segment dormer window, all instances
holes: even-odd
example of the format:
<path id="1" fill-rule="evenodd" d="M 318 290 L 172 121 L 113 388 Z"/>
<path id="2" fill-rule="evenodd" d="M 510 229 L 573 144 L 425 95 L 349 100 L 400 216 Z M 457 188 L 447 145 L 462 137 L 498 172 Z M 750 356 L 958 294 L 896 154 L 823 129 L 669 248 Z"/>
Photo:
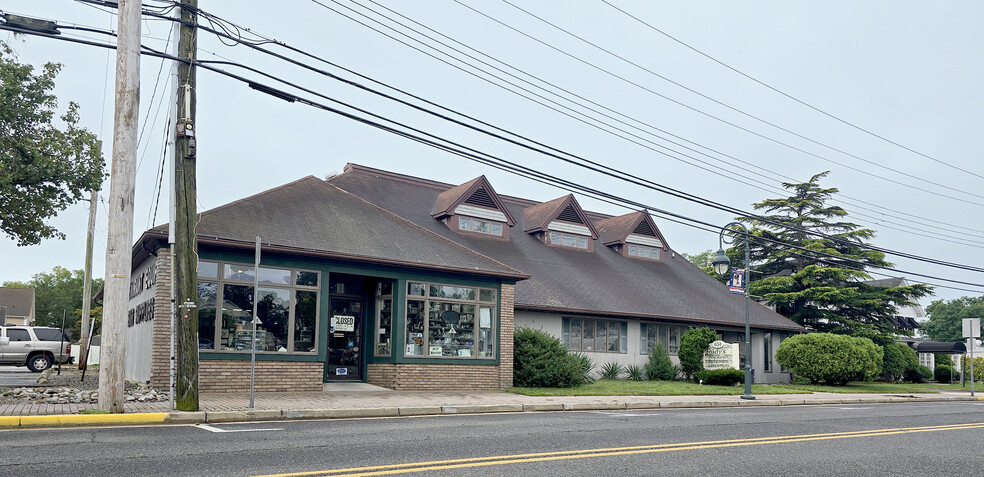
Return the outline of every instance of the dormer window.
<path id="1" fill-rule="evenodd" d="M 660 249 L 646 246 L 636 245 L 629 244 L 627 254 L 630 256 L 653 259 L 659 259 L 660 255 Z"/>
<path id="2" fill-rule="evenodd" d="M 498 236 L 502 236 L 503 230 L 503 223 L 492 222 L 468 217 L 458 217 L 459 230 L 474 232 Z"/>
<path id="3" fill-rule="evenodd" d="M 442 220 L 450 229 L 459 233 L 482 235 L 505 239 L 509 238 L 509 227 L 515 224 L 515 221 L 483 175 L 473 180 L 445 191 L 439 194 L 431 215 L 436 219 Z"/>
<path id="4" fill-rule="evenodd" d="M 622 255 L 628 257 L 652 260 L 660 260 L 664 252 L 668 250 L 661 234 L 649 214 L 645 211 L 640 211 L 621 216 L 604 219 L 599 221 L 595 224 L 600 232 L 602 242 L 613 250 Z"/>
<path id="5" fill-rule="evenodd" d="M 572 195 L 568 195 L 555 200 L 529 207 L 524 210 L 525 231 L 534 235 L 546 244 L 553 246 L 568 247 L 592 252 L 594 239 L 598 238 L 598 233 Z"/>
<path id="6" fill-rule="evenodd" d="M 588 237 L 567 234 L 556 232 L 550 232 L 549 237 L 550 243 L 554 245 L 559 245 L 584 249 L 588 249 Z"/>

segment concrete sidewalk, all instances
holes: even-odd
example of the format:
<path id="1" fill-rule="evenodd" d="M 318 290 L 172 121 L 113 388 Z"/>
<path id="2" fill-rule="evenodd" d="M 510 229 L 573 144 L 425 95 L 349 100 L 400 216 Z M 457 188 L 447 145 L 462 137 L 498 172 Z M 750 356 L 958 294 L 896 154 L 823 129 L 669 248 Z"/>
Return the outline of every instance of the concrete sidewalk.
<path id="1" fill-rule="evenodd" d="M 204 394 L 200 396 L 200 412 L 184 412 L 172 411 L 168 402 L 141 403 L 135 402 L 124 403 L 125 414 L 109 415 L 78 415 L 84 410 L 97 408 L 95 404 L 0 404 L 0 429 L 35 426 L 140 424 L 165 422 L 178 423 L 204 423 L 302 419 L 327 419 L 437 415 L 500 412 L 570 411 L 595 410 L 626 410 L 679 408 L 858 404 L 912 402 L 970 401 L 984 400 L 981 396 L 971 397 L 969 391 L 948 391 L 937 394 L 849 394 L 829 393 L 760 395 L 754 400 L 742 400 L 738 395 L 722 396 L 700 395 L 678 396 L 579 396 L 533 397 L 503 392 L 426 392 L 394 391 L 365 384 L 326 384 L 324 392 L 286 393 L 255 393 L 254 408 L 249 409 L 249 393 Z"/>

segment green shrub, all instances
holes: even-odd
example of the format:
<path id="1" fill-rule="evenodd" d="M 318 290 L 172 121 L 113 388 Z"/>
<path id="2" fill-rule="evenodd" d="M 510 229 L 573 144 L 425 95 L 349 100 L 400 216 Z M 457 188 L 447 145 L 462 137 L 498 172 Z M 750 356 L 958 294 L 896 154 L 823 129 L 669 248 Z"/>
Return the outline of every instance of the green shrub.
<path id="1" fill-rule="evenodd" d="M 716 332 L 705 326 L 698 328 L 691 327 L 681 337 L 678 355 L 682 371 L 687 379 L 691 379 L 695 373 L 703 369 L 703 357 L 710 344 L 717 339 Z"/>
<path id="2" fill-rule="evenodd" d="M 578 366 L 581 374 L 582 383 L 587 384 L 595 382 L 595 379 L 592 374 L 595 367 L 595 364 L 589 356 L 581 353 L 575 353 L 571 355 Z"/>
<path id="3" fill-rule="evenodd" d="M 899 343 L 887 343 L 883 348 L 884 356 L 883 360 L 882 373 L 887 379 L 894 381 L 907 377 L 914 377 L 919 366 L 917 353 L 912 348 L 905 344 Z"/>
<path id="4" fill-rule="evenodd" d="M 610 362 L 602 365 L 600 372 L 600 379 L 608 379 L 615 380 L 620 379 L 625 370 L 621 364 L 614 362 Z"/>
<path id="5" fill-rule="evenodd" d="M 662 380 L 670 380 L 674 379 L 677 373 L 666 349 L 661 346 L 657 346 L 651 350 L 645 367 L 645 372 L 647 379 L 651 381 Z"/>
<path id="6" fill-rule="evenodd" d="M 878 377 L 881 372 L 883 364 L 883 352 L 882 347 L 877 345 L 869 339 L 863 338 L 853 337 L 855 344 L 863 350 L 867 356 L 867 360 L 861 363 L 859 372 L 850 379 L 857 381 L 871 381 Z"/>
<path id="7" fill-rule="evenodd" d="M 905 376 L 905 380 L 909 382 L 918 383 L 922 383 L 928 380 L 933 378 L 934 374 L 932 370 L 925 366 L 917 365 L 917 368 L 914 370 L 907 371 Z"/>
<path id="8" fill-rule="evenodd" d="M 695 373 L 695 380 L 704 384 L 713 385 L 733 386 L 744 381 L 744 371 L 735 369 L 717 369 L 713 370 L 702 370 Z"/>
<path id="9" fill-rule="evenodd" d="M 784 340 L 776 352 L 776 360 L 783 366 L 789 368 L 792 373 L 807 379 L 812 383 L 845 384 L 851 380 L 871 380 L 879 374 L 882 368 L 882 349 L 869 339 L 826 333 L 808 333 L 794 336 Z"/>
<path id="10" fill-rule="evenodd" d="M 933 373 L 934 379 L 940 383 L 950 383 L 951 380 L 958 381 L 961 373 L 955 371 L 953 367 L 949 365 L 937 365 Z"/>
<path id="11" fill-rule="evenodd" d="M 576 358 L 568 353 L 559 340 L 543 331 L 529 328 L 521 328 L 514 334 L 514 385 L 526 387 L 573 387 L 583 383 L 581 366 Z"/>
<path id="12" fill-rule="evenodd" d="M 976 382 L 980 382 L 984 381 L 984 357 L 975 357 L 973 361 L 974 367 L 972 376 L 970 373 L 970 361 L 969 357 L 964 357 L 966 358 L 961 360 L 963 374 L 966 376 L 965 379 L 972 380 Z"/>
<path id="13" fill-rule="evenodd" d="M 636 365 L 630 365 L 625 368 L 625 375 L 627 380 L 634 381 L 644 381 L 646 378 L 645 372 L 642 366 Z"/>
<path id="14" fill-rule="evenodd" d="M 954 365 L 953 361 L 950 355 L 946 354 L 936 354 L 934 359 L 936 365 L 942 365 L 949 366 L 953 367 Z"/>

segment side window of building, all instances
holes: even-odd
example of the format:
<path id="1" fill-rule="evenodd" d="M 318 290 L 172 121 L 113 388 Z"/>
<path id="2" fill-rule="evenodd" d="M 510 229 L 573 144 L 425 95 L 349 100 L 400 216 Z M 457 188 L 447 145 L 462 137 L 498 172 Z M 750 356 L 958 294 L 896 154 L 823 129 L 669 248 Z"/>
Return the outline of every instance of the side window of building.
<path id="1" fill-rule="evenodd" d="M 572 351 L 584 351 L 618 353 L 627 354 L 627 322 L 615 320 L 601 320 L 563 317 L 561 339 L 563 345 Z"/>
<path id="2" fill-rule="evenodd" d="M 763 334 L 764 352 L 764 372 L 772 372 L 772 332 L 768 332 Z"/>

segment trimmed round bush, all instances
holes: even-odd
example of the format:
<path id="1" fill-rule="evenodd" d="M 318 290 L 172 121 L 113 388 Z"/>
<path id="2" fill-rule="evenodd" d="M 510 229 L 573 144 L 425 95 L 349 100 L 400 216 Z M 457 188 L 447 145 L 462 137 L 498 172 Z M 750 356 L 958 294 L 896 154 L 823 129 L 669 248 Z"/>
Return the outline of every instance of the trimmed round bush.
<path id="1" fill-rule="evenodd" d="M 685 376 L 689 379 L 697 372 L 703 369 L 703 357 L 710 344 L 717 339 L 717 334 L 709 328 L 705 326 L 698 328 L 690 327 L 681 338 L 678 353 L 681 368 Z"/>
<path id="2" fill-rule="evenodd" d="M 882 374 L 888 379 L 893 381 L 901 379 L 908 375 L 913 376 L 919 365 L 917 353 L 910 346 L 900 343 L 887 343 L 883 348 L 884 356 L 882 370 Z"/>
<path id="3" fill-rule="evenodd" d="M 783 341 L 776 352 L 776 359 L 782 366 L 787 367 L 795 374 L 808 380 L 812 383 L 845 384 L 851 380 L 872 380 L 880 373 L 882 366 L 882 350 L 869 339 L 826 333 L 810 333 L 793 336 Z"/>
<path id="4" fill-rule="evenodd" d="M 928 380 L 933 378 L 934 374 L 932 370 L 925 366 L 921 365 L 917 365 L 917 369 L 908 371 L 907 370 L 905 379 L 910 382 L 917 383 L 922 383 Z"/>
<path id="5" fill-rule="evenodd" d="M 949 383 L 953 380 L 959 380 L 960 375 L 951 365 L 937 365 L 933 373 L 934 379 L 940 383 Z"/>
<path id="6" fill-rule="evenodd" d="M 526 328 L 521 328 L 514 334 L 514 385 L 521 387 L 573 387 L 583 383 L 582 364 L 564 348 L 558 339 L 541 330 Z"/>
<path id="7" fill-rule="evenodd" d="M 744 381 L 744 370 L 730 369 L 701 370 L 695 373 L 695 380 L 704 384 L 713 385 L 733 386 Z"/>

